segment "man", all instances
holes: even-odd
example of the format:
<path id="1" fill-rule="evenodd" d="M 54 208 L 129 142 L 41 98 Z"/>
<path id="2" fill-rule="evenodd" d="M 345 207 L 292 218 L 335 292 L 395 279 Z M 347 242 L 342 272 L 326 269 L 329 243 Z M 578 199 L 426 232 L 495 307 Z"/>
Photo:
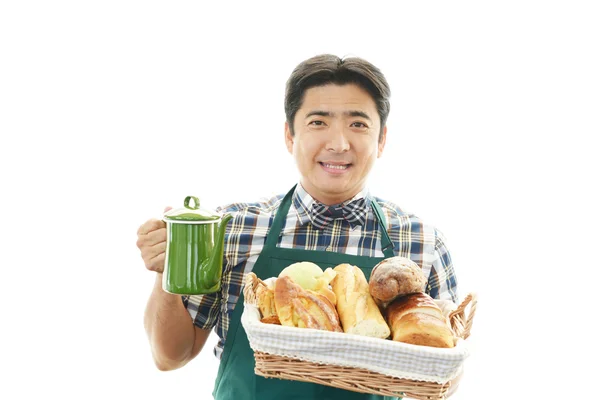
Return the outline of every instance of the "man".
<path id="1" fill-rule="evenodd" d="M 298 64 L 287 82 L 285 100 L 285 142 L 297 165 L 302 179 L 285 195 L 276 196 L 264 202 L 231 205 L 218 211 L 234 215 L 226 230 L 222 290 L 218 293 L 201 296 L 179 296 L 166 293 L 161 288 L 166 236 L 164 222 L 149 220 L 138 230 L 138 244 L 147 269 L 157 272 L 156 282 L 146 308 L 145 323 L 155 363 L 160 370 L 180 368 L 199 354 L 213 326 L 220 339 L 214 353 L 221 361 L 213 394 L 216 399 L 345 399 L 382 399 L 386 397 L 357 393 L 309 383 L 263 378 L 255 375 L 253 354 L 240 321 L 243 305 L 241 289 L 244 275 L 253 270 L 261 278 L 276 277 L 283 268 L 296 261 L 311 261 L 324 268 L 342 263 L 357 264 L 369 278 L 372 267 L 386 257 L 406 256 L 421 266 L 428 279 L 427 291 L 433 297 L 456 301 L 456 280 L 451 260 L 440 232 L 389 202 L 373 196 L 367 191 L 367 179 L 374 164 L 385 149 L 390 91 L 386 79 L 377 67 L 359 58 L 342 59 L 331 55 L 320 55 Z"/>

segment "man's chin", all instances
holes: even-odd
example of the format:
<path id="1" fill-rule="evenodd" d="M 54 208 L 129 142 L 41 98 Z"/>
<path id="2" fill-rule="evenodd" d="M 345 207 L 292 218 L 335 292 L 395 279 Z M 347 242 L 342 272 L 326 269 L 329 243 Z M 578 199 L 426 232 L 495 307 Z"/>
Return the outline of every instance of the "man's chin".
<path id="1" fill-rule="evenodd" d="M 350 187 L 346 185 L 333 184 L 329 185 L 325 185 L 318 187 L 320 194 L 325 195 L 322 197 L 326 197 L 331 200 L 332 199 L 337 199 L 336 203 L 340 203 L 346 200 L 349 192 Z"/>

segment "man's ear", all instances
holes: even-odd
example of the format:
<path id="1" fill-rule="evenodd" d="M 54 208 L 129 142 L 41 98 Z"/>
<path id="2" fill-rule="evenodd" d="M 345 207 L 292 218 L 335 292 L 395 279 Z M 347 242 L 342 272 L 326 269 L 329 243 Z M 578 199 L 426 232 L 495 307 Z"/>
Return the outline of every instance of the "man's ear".
<path id="1" fill-rule="evenodd" d="M 290 129 L 288 122 L 286 122 L 285 125 L 285 141 L 287 149 L 290 154 L 293 154 L 293 150 L 294 138 Z"/>
<path id="2" fill-rule="evenodd" d="M 387 130 L 387 126 L 384 126 L 383 130 L 381 134 L 381 137 L 378 144 L 378 153 L 377 158 L 381 157 L 383 151 L 386 143 Z"/>

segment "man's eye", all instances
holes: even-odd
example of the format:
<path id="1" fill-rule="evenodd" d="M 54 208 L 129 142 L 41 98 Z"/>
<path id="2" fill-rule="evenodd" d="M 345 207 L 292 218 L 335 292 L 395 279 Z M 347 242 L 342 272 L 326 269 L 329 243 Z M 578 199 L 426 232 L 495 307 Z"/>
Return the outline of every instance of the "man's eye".
<path id="1" fill-rule="evenodd" d="M 355 122 L 351 124 L 352 127 L 359 128 L 367 128 L 367 125 L 361 122 Z"/>
<path id="2" fill-rule="evenodd" d="M 322 126 L 325 124 L 323 123 L 325 122 L 321 121 L 316 120 L 318 121 L 313 121 L 309 123 L 309 125 Z"/>

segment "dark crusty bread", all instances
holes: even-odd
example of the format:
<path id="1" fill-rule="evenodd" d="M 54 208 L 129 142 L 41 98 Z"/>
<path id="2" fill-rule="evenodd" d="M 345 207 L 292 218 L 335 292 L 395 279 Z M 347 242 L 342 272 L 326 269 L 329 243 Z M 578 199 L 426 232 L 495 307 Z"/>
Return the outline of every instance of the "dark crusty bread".
<path id="1" fill-rule="evenodd" d="M 412 293 L 423 292 L 427 281 L 419 265 L 407 258 L 403 257 L 392 257 L 384 260 L 377 264 L 372 270 L 369 282 L 369 290 L 372 297 L 382 303 L 388 303 L 397 297 Z"/>

